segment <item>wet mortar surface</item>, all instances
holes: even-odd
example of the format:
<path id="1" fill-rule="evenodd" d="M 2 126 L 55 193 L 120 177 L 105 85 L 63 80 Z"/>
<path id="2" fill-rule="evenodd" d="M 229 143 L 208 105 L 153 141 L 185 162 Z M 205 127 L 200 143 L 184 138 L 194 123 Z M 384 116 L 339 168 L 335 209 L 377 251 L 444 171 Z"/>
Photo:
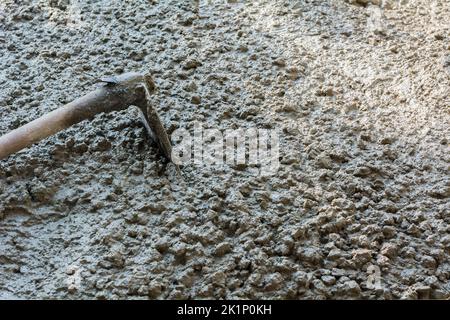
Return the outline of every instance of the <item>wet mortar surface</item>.
<path id="1" fill-rule="evenodd" d="M 184 183 L 149 140 L 135 109 L 99 115 L 92 121 L 83 122 L 0 162 L 0 298 L 137 299 L 248 299 L 351 299 L 450 298 L 449 76 L 450 72 L 449 1 L 330 0 L 322 1 L 188 1 L 26 0 L 20 2 L 5 0 L 0 2 L 0 135 L 8 132 L 94 89 L 99 78 L 129 71 L 151 72 L 158 88 L 153 101 L 170 133 L 179 127 L 192 131 L 195 123 L 221 130 L 243 128 L 278 129 L 280 140 L 280 167 L 275 175 L 263 176 L 259 165 L 209 166 L 190 164 L 182 168 Z"/>

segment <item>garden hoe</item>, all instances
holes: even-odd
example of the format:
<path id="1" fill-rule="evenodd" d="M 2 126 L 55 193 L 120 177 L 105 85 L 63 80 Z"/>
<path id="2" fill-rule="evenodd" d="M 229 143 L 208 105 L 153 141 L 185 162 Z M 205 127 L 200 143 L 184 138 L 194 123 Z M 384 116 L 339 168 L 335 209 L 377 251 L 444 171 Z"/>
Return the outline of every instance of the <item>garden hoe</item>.
<path id="1" fill-rule="evenodd" d="M 155 91 L 155 85 L 150 75 L 145 75 L 138 73 L 126 73 L 119 76 L 101 79 L 104 85 L 80 98 L 57 109 L 25 125 L 14 130 L 0 138 L 0 160 L 5 158 L 48 137 L 57 133 L 75 124 L 87 119 L 91 119 L 99 113 L 117 111 L 125 109 L 132 105 L 139 108 L 143 123 L 151 137 L 158 145 L 166 158 L 171 162 L 171 144 L 169 138 L 156 110 L 150 103 L 150 95 Z"/>

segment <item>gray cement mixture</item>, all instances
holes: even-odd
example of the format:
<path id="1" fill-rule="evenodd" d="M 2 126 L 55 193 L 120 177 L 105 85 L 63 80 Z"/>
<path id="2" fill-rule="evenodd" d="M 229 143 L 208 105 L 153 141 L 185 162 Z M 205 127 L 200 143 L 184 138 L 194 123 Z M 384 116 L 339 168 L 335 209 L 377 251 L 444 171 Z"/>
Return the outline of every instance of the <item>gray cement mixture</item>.
<path id="1" fill-rule="evenodd" d="M 195 164 L 183 166 L 183 185 L 150 141 L 134 109 L 96 116 L 0 162 L 0 298 L 129 299 L 271 299 L 379 299 L 422 298 L 445 299 L 450 297 L 450 214 L 449 145 L 450 5 L 449 1 L 341 0 L 176 1 L 6 0 L 0 1 L 0 134 L 6 133 L 94 89 L 97 78 L 129 71 L 151 72 L 159 88 L 154 101 L 169 132 L 181 127 L 191 130 L 196 120 L 218 130 L 255 127 L 280 131 L 280 167 L 276 175 L 265 177 L 258 174 L 258 166 L 207 167 Z"/>

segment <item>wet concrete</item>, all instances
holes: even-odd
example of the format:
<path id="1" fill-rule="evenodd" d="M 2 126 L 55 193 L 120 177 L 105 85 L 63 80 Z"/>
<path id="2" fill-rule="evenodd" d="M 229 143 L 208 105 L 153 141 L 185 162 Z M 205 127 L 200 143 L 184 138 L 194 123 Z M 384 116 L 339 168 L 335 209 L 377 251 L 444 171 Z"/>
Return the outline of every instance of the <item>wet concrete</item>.
<path id="1" fill-rule="evenodd" d="M 450 298 L 449 169 L 449 2 L 443 1 L 213 1 L 21 1 L 4 0 L 0 6 L 0 135 L 9 131 L 76 98 L 95 87 L 97 78 L 129 71 L 151 72 L 159 89 L 153 100 L 170 132 L 182 127 L 191 131 L 196 120 L 213 128 L 279 128 L 281 160 L 277 175 L 260 177 L 258 166 L 216 166 L 188 165 L 183 167 L 184 185 L 151 143 L 134 109 L 103 115 L 77 125 L 33 147 L 0 162 L 0 298 L 160 299 L 199 298 L 288 298 L 299 299 L 354 298 Z M 379 270 L 377 286 L 371 286 L 372 270 Z"/>

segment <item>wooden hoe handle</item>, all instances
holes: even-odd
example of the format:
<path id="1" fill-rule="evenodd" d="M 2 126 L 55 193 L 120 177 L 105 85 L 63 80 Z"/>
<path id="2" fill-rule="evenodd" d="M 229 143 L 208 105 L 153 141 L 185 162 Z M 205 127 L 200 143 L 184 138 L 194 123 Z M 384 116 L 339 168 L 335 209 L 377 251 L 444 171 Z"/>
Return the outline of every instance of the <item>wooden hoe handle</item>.
<path id="1" fill-rule="evenodd" d="M 131 105 L 140 106 L 145 99 L 145 90 L 142 75 L 133 73 L 117 78 L 117 84 L 108 84 L 96 90 L 37 119 L 0 137 L 0 160 L 69 127 L 84 120 L 93 118 L 97 113 L 115 111 L 127 108 Z"/>

